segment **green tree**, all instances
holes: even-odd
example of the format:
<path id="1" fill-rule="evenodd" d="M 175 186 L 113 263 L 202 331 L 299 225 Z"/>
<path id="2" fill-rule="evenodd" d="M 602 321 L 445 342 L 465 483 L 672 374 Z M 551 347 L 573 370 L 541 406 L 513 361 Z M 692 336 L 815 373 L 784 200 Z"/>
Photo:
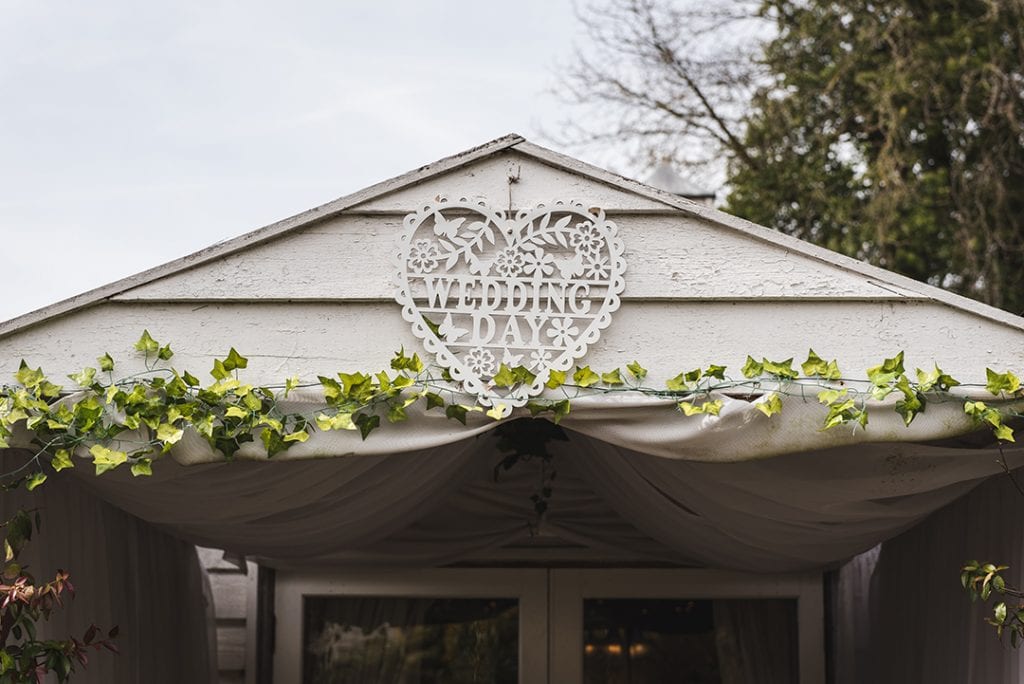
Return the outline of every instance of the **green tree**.
<path id="1" fill-rule="evenodd" d="M 682 5 L 652 0 L 615 0 L 582 13 L 592 39 L 565 80 L 574 99 L 602 110 L 593 129 L 574 128 L 574 142 L 624 140 L 637 152 L 633 158 L 670 157 L 687 166 L 724 160 L 728 211 L 807 240 L 1018 313 L 1024 313 L 1024 3 L 1019 0 L 766 0 L 762 2 Z"/>
<path id="2" fill-rule="evenodd" d="M 729 211 L 932 284 L 940 285 L 1018 313 L 1024 312 L 1024 4 L 1017 0 L 896 0 L 883 3 L 771 0 L 761 10 L 775 19 L 778 35 L 764 46 L 763 61 L 773 78 L 754 97 L 743 140 L 749 153 L 730 159 Z"/>

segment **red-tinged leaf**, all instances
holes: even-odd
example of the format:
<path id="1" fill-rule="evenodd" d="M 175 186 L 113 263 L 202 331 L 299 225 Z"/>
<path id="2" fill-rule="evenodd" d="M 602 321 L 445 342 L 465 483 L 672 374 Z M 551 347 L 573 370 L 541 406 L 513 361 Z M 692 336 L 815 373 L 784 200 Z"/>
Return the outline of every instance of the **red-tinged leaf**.
<path id="1" fill-rule="evenodd" d="M 112 639 L 117 637 L 119 633 L 119 626 L 115 626 L 110 629 L 108 633 L 108 637 Z"/>
<path id="2" fill-rule="evenodd" d="M 95 624 L 92 624 L 87 630 L 84 635 L 83 640 L 86 645 L 90 644 L 94 639 L 97 633 L 98 629 Z"/>

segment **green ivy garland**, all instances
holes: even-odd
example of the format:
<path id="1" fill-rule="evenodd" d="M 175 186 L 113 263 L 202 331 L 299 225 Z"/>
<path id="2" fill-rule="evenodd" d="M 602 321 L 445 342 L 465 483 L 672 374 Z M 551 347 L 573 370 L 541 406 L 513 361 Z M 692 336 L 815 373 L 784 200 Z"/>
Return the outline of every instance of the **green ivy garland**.
<path id="1" fill-rule="evenodd" d="M 389 371 L 341 373 L 304 386 L 296 376 L 277 386 L 255 386 L 241 382 L 238 371 L 247 368 L 248 360 L 232 348 L 225 358 L 213 360 L 212 383 L 204 386 L 194 374 L 165 366 L 175 354 L 145 331 L 133 347 L 145 356 L 146 372 L 114 380 L 115 360 L 107 353 L 98 358 L 98 368 L 89 367 L 69 376 L 78 388 L 68 392 L 22 360 L 13 384 L 0 387 L 0 449 L 5 447 L 16 429 L 28 430 L 35 453 L 16 471 L 0 475 L 0 486 L 7 489 L 24 486 L 31 491 L 47 480 L 46 464 L 56 471 L 74 467 L 72 453 L 88 450 L 97 475 L 127 464 L 134 476 L 151 475 L 153 463 L 180 441 L 185 430 L 192 429 L 230 460 L 242 445 L 259 438 L 269 458 L 307 440 L 314 430 L 355 430 L 365 439 L 383 424 L 405 421 L 407 408 L 418 401 L 465 425 L 468 413 L 481 412 L 496 420 L 502 419 L 503 407 L 486 408 L 458 389 L 446 369 L 425 365 L 416 353 L 396 352 Z M 987 424 L 1000 442 L 1014 442 L 1013 429 L 1003 421 L 1007 416 L 995 407 L 950 392 L 961 384 L 936 366 L 930 373 L 916 368 L 915 381 L 905 372 L 903 351 L 867 370 L 866 390 L 842 375 L 835 360 L 826 361 L 811 350 L 797 372 L 791 359 L 778 361 L 747 359 L 741 370 L 744 380 L 729 379 L 725 366 L 713 365 L 679 373 L 658 389 L 643 385 L 648 371 L 635 361 L 603 373 L 582 365 L 571 374 L 552 370 L 546 385 L 549 390 L 561 390 L 562 398 L 539 398 L 526 404 L 531 416 L 549 414 L 556 424 L 571 412 L 572 400 L 585 394 L 625 392 L 672 400 L 683 415 L 718 414 L 724 404 L 715 393 L 730 393 L 756 399 L 755 407 L 770 418 L 782 410 L 784 395 L 805 395 L 808 388 L 817 389 L 817 400 L 827 408 L 823 430 L 850 423 L 867 426 L 866 400 L 898 395 L 894 408 L 908 426 L 930 401 L 958 401 L 977 424 Z M 278 403 L 297 388 L 315 386 L 322 389 L 323 406 L 310 415 L 282 411 Z M 986 390 L 1001 401 L 1024 397 L 1019 376 L 986 369 Z M 536 376 L 524 366 L 510 367 L 502 364 L 491 383 L 504 389 L 532 383 Z"/>

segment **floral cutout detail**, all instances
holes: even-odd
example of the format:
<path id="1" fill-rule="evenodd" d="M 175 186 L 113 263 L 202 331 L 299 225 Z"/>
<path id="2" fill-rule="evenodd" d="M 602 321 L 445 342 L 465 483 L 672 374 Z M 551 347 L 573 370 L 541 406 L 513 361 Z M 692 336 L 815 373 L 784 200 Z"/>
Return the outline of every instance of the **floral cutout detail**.
<path id="1" fill-rule="evenodd" d="M 531 368 L 544 368 L 550 365 L 552 358 L 550 352 L 544 349 L 538 349 L 530 353 Z"/>
<path id="2" fill-rule="evenodd" d="M 524 256 L 522 252 L 514 247 L 510 247 L 499 252 L 496 257 L 493 266 L 494 272 L 498 275 L 505 277 L 512 277 L 518 275 L 523 271 L 524 263 Z"/>
<path id="3" fill-rule="evenodd" d="M 555 260 L 553 255 L 546 253 L 543 249 L 537 249 L 524 255 L 524 262 L 523 271 L 528 275 L 533 275 L 536 279 L 553 273 Z"/>
<path id="4" fill-rule="evenodd" d="M 552 320 L 551 327 L 548 331 L 548 336 L 551 337 L 554 345 L 560 347 L 567 347 L 579 332 L 579 328 L 573 324 L 572 318 L 568 317 L 563 317 L 565 318 Z"/>
<path id="5" fill-rule="evenodd" d="M 463 360 L 467 367 L 469 369 L 479 377 L 489 376 L 493 376 L 495 372 L 495 357 L 491 351 L 481 346 L 472 349 L 466 353 Z"/>
<path id="6" fill-rule="evenodd" d="M 417 240 L 412 246 L 408 260 L 410 269 L 415 273 L 420 274 L 429 273 L 436 269 L 441 256 L 436 245 L 429 240 Z"/>
<path id="7" fill-rule="evenodd" d="M 595 255 L 603 248 L 605 240 L 597 226 L 595 226 L 593 222 L 585 221 L 576 224 L 576 231 L 572 233 L 569 238 L 570 245 L 580 254 L 591 255 Z"/>
<path id="8" fill-rule="evenodd" d="M 608 277 L 610 273 L 610 266 L 607 257 L 602 255 L 587 256 L 584 267 L 584 272 L 586 277 L 594 279 L 603 279 Z"/>

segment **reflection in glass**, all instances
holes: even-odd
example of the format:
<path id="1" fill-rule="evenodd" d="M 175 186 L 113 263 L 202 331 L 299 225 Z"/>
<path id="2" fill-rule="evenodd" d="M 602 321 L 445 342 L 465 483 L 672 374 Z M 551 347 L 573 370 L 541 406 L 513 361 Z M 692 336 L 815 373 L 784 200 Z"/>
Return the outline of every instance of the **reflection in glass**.
<path id="1" fill-rule="evenodd" d="M 598 599 L 586 599 L 584 603 L 584 681 L 588 684 L 644 684 L 668 682 L 684 684 L 788 684 L 798 680 L 796 601 L 784 599 L 755 600 Z"/>
<path id="2" fill-rule="evenodd" d="M 518 681 L 518 601 L 514 599 L 451 599 L 372 597 L 306 596 L 304 600 L 303 684 L 513 684 Z"/>

